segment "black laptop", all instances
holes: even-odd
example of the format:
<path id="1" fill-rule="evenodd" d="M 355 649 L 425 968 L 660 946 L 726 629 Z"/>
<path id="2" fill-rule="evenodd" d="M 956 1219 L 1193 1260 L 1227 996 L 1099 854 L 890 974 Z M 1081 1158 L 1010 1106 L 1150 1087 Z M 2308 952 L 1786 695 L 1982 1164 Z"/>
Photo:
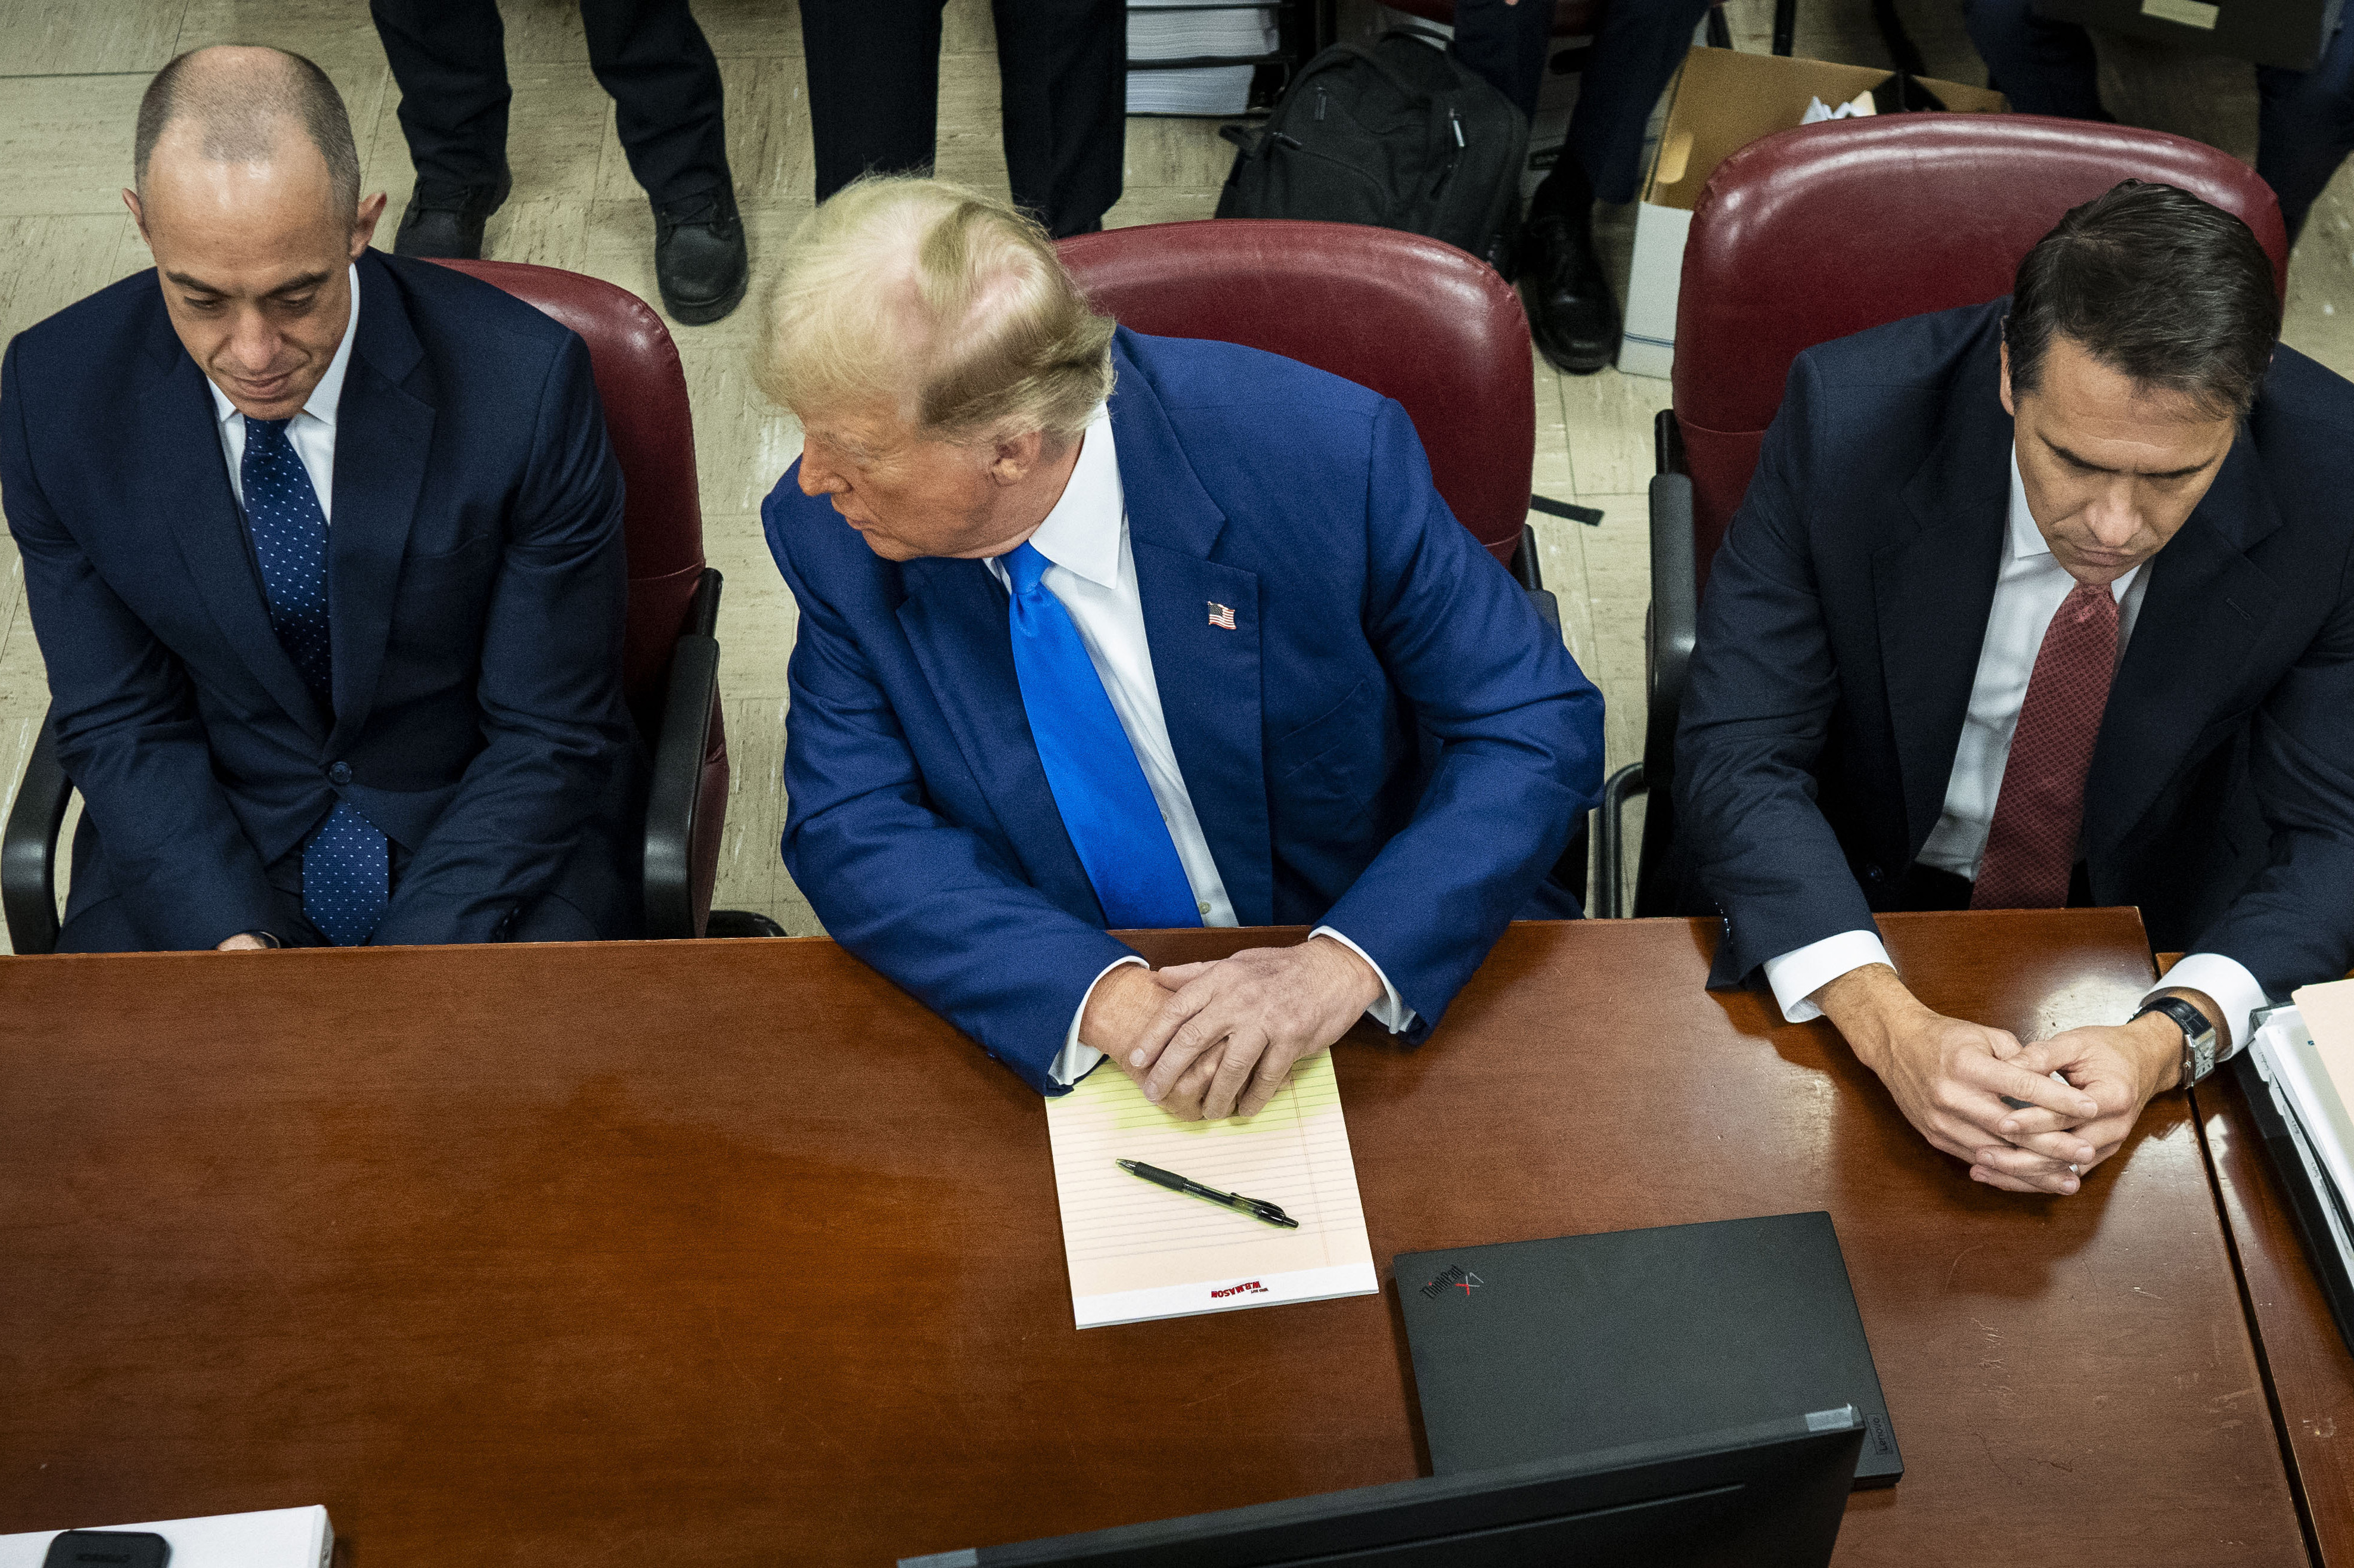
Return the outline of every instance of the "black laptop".
<path id="1" fill-rule="evenodd" d="M 1441 1476 L 1691 1436 L 1769 1420 L 1791 1411 L 1854 1406 L 1866 1425 L 1854 1486 L 1888 1486 L 1902 1478 L 1903 1463 L 1829 1215 L 1815 1212 L 1398 1255 L 1394 1263 L 1433 1467 Z"/>

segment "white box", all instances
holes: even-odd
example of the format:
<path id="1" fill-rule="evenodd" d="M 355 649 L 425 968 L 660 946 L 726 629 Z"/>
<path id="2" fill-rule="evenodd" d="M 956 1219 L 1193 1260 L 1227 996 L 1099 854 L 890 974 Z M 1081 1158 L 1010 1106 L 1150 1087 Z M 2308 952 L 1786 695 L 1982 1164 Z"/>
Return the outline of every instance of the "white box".
<path id="1" fill-rule="evenodd" d="M 324 1506 L 303 1507 L 191 1519 L 111 1525 L 80 1524 L 66 1528 L 146 1532 L 162 1535 L 171 1546 L 170 1568 L 329 1568 L 334 1535 Z M 41 1568 L 50 1543 L 64 1529 L 0 1536 L 0 1568 Z"/>

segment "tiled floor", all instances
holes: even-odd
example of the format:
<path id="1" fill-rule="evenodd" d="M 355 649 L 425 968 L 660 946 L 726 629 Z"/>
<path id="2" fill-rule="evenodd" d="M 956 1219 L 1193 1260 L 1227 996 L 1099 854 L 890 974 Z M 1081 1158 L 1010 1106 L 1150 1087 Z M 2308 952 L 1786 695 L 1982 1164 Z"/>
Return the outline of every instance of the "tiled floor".
<path id="1" fill-rule="evenodd" d="M 128 178 L 133 111 L 148 76 L 176 52 L 213 41 L 274 42 L 316 58 L 346 94 L 369 188 L 391 193 L 387 238 L 411 182 L 388 68 L 359 0 L 0 0 L 0 339 L 147 261 L 117 194 Z M 748 354 L 759 313 L 749 306 L 716 326 L 675 329 L 695 408 L 708 556 L 728 577 L 720 632 L 734 776 L 719 903 L 771 913 L 797 934 L 818 927 L 777 859 L 785 661 L 794 635 L 794 609 L 761 545 L 756 505 L 798 450 L 793 421 L 766 406 L 749 381 Z M 1599 528 L 1536 516 L 1544 579 L 1561 597 L 1566 641 L 1608 696 L 1612 766 L 1638 751 L 1642 726 L 1641 629 L 1649 586 L 1643 493 L 1651 471 L 1651 418 L 1668 400 L 1667 384 L 1616 374 L 1564 379 L 1539 363 L 1537 491 L 1602 508 Z M 514 195 L 489 228 L 489 254 L 593 272 L 652 299 L 652 220 L 614 140 L 610 105 L 590 75 L 574 0 L 506 0 Z M 696 0 L 726 79 L 730 152 L 757 268 L 809 204 L 811 164 L 796 8 L 787 0 Z M 2242 157 L 2253 152 L 2253 92 L 2248 67 L 2104 42 L 2107 98 L 2124 119 L 2202 137 Z M 949 0 L 938 165 L 943 173 L 1002 189 L 991 28 L 986 0 Z M 1108 219 L 1115 225 L 1208 217 L 1230 152 L 1207 122 L 1138 119 L 1128 124 L 1126 196 Z M 2354 368 L 2354 201 L 2342 176 L 2316 214 L 2292 270 L 2289 342 L 2343 371 Z M 11 796 L 46 701 L 42 662 L 25 610 L 15 548 L 0 536 L 0 795 Z M 1885 66 L 1867 0 L 1806 0 L 1797 41 L 1800 55 Z M 1904 0 L 1901 7 L 1935 76 L 1984 81 L 1960 27 L 1958 0 Z M 1772 0 L 1729 0 L 1737 47 L 1765 49 Z M 1360 37 L 1381 25 L 1369 0 L 1343 0 L 1345 30 Z M 1621 217 L 1604 228 L 1623 273 L 1628 228 Z"/>

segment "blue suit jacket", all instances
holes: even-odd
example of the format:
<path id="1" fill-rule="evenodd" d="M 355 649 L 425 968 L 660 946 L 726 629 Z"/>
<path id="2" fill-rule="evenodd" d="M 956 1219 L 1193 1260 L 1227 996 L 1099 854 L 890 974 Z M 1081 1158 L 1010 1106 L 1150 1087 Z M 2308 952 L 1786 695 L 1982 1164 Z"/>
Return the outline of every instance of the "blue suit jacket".
<path id="1" fill-rule="evenodd" d="M 637 923 L 639 860 L 631 818 L 642 761 L 618 683 L 626 588 L 620 473 L 610 450 L 585 345 L 568 330 L 493 287 L 442 268 L 368 252 L 361 259 L 361 304 L 338 414 L 330 546 L 334 711 L 322 711 L 277 639 L 228 479 L 205 377 L 174 334 L 153 271 L 126 279 L 20 334 L 0 367 L 0 482 L 48 674 L 60 761 L 86 800 L 68 914 L 69 938 L 85 913 L 136 947 L 207 948 L 242 929 L 288 930 L 300 910 L 269 877 L 344 795 L 390 837 L 403 865 L 376 943 L 488 941 L 523 907 L 551 895 L 578 915 L 542 924 L 542 934 L 628 935 Z"/>
<path id="2" fill-rule="evenodd" d="M 1515 584 L 1447 510 L 1404 410 L 1370 391 L 1288 360 L 1226 344 L 1144 337 L 1122 330 L 1113 345 L 1118 387 L 1109 405 L 1154 670 L 1174 751 L 1238 919 L 1245 925 L 1330 922 L 1373 956 L 1427 1032 L 1513 916 L 1576 913 L 1575 902 L 1540 885 L 1600 786 L 1601 700 Z M 1100 970 L 1131 950 L 1114 938 L 1062 823 L 1030 735 L 1013 662 L 1004 592 L 981 560 L 881 560 L 822 499 L 800 493 L 795 465 L 763 505 L 768 541 L 801 607 L 788 714 L 786 863 L 832 937 L 967 1032 L 1043 1092 L 1074 1012 Z M 1210 601 L 1234 608 L 1235 630 L 1208 624 Z"/>
<path id="3" fill-rule="evenodd" d="M 1940 817 L 2006 544 L 2012 422 L 1998 399 L 2000 302 L 1898 322 L 1810 350 L 1797 357 L 1747 494 L 1712 568 L 1677 738 L 1678 842 L 1702 892 L 1727 917 L 1711 982 L 1739 984 L 1766 959 L 1847 929 L 1870 928 L 1872 912 L 1894 908 L 1908 869 Z M 2137 905 L 2158 948 L 2215 951 L 2238 959 L 2272 992 L 2344 972 L 2354 955 L 2354 386 L 2284 346 L 2213 484 L 2178 534 L 2154 557 L 2133 634 L 2115 679 L 2086 784 L 2083 842 L 2095 905 Z"/>

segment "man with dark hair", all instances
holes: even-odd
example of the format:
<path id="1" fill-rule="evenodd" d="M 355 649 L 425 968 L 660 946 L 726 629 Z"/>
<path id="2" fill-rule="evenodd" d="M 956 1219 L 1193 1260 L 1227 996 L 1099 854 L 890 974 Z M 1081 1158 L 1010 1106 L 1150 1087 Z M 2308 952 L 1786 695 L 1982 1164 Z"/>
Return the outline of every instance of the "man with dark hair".
<path id="1" fill-rule="evenodd" d="M 642 766 L 618 677 L 626 588 L 621 492 L 585 347 L 570 331 L 480 281 L 367 249 L 386 197 L 358 198 L 357 162 L 343 105 L 315 65 L 276 49 L 214 48 L 175 59 L 153 82 L 138 116 L 136 187 L 123 196 L 157 262 L 18 335 L 0 366 L 0 489 L 47 669 L 57 755 L 85 800 L 60 949 L 77 951 L 584 938 L 632 934 L 639 902 L 634 821 Z"/>
<path id="2" fill-rule="evenodd" d="M 748 277 L 748 258 L 725 145 L 723 85 L 716 61 L 685 0 L 581 0 L 580 13 L 591 69 L 615 103 L 615 129 L 632 173 L 652 205 L 656 283 L 665 310 L 680 323 L 703 325 L 724 318 L 740 302 Z M 398 117 L 416 173 L 416 186 L 396 233 L 394 249 L 406 256 L 474 259 L 481 257 L 485 223 L 508 196 L 512 183 L 505 154 L 510 88 L 505 69 L 503 24 L 494 0 L 371 0 L 370 11 L 401 94 Z"/>
<path id="3" fill-rule="evenodd" d="M 2244 223 L 2180 190 L 2129 181 L 2073 212 L 2024 259 L 2011 299 L 1902 321 L 1801 353 L 1743 504 L 1712 567 L 1677 739 L 1676 798 L 1688 900 L 1725 917 L 1711 984 L 1736 986 L 1761 975 L 1791 1021 L 1828 1015 L 1929 1142 L 2001 1190 L 2066 1193 L 2124 1141 L 2150 1095 L 2193 1081 L 2248 1038 L 2252 1010 L 2354 961 L 2354 386 L 2276 342 L 2281 314 L 2271 263 Z M 2130 1016 L 2032 1044 L 1922 1006 L 1891 966 L 1872 923 L 1877 911 L 2138 905 L 2155 946 L 2190 953 Z"/>

